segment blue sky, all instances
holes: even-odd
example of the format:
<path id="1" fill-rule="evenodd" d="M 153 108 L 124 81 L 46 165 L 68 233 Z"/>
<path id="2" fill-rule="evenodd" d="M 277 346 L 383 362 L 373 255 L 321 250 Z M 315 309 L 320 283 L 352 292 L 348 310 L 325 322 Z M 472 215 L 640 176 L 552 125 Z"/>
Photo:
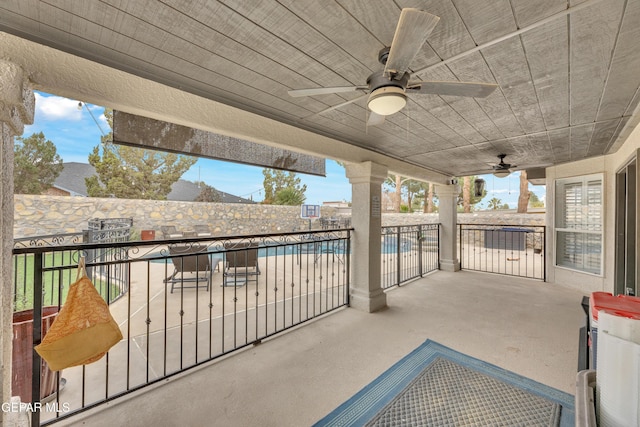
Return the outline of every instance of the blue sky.
<path id="1" fill-rule="evenodd" d="M 103 114 L 103 107 L 87 104 L 98 124 L 94 120 L 86 109 L 78 110 L 78 100 L 72 100 L 40 92 L 37 92 L 34 124 L 25 127 L 25 131 L 23 136 L 27 137 L 34 133 L 41 132 L 56 145 L 57 151 L 65 162 L 75 162 L 88 163 L 88 156 L 91 151 L 100 141 L 101 132 L 99 126 L 106 134 L 110 130 Z M 262 168 L 208 159 L 200 159 L 182 178 L 191 181 L 201 180 L 221 191 L 259 201 L 264 197 Z M 302 174 L 297 174 L 307 186 L 306 204 L 321 204 L 325 201 L 351 200 L 351 187 L 344 173 L 344 169 L 334 161 L 326 160 L 326 178 Z M 519 173 L 515 172 L 506 178 L 496 178 L 492 175 L 483 176 L 488 194 L 481 204 L 486 206 L 488 200 L 495 197 L 515 208 L 517 204 L 519 185 Z M 545 191 L 544 186 L 530 186 L 530 190 L 536 193 L 540 199 L 544 199 Z"/>

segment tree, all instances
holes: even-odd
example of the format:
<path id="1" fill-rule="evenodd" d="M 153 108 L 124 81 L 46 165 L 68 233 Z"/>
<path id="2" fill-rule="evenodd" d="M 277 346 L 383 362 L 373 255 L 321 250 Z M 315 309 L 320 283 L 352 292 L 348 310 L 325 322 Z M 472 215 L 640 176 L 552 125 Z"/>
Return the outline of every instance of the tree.
<path id="1" fill-rule="evenodd" d="M 64 168 L 62 159 L 57 153 L 56 147 L 52 141 L 46 139 L 43 132 L 33 134 L 27 138 L 16 137 L 14 152 L 14 193 L 19 194 L 41 194 L 53 185 L 54 182 Z"/>
<path id="2" fill-rule="evenodd" d="M 424 190 L 427 192 L 427 197 L 426 202 L 424 205 L 424 213 L 430 213 L 434 212 L 434 187 L 433 183 L 428 183 L 428 188 Z"/>
<path id="3" fill-rule="evenodd" d="M 197 202 L 221 202 L 222 198 L 221 194 L 213 187 L 203 182 L 197 182 L 198 186 L 202 189 L 195 200 Z"/>
<path id="4" fill-rule="evenodd" d="M 534 192 L 530 192 L 529 205 L 530 207 L 535 208 L 540 208 L 545 206 L 543 201 L 539 199 L 539 198 Z"/>
<path id="5" fill-rule="evenodd" d="M 472 211 L 472 207 L 481 201 L 485 197 L 487 193 L 485 188 L 480 196 L 476 196 L 472 190 L 472 188 L 475 188 L 475 182 L 478 176 L 469 176 L 467 177 L 463 177 L 463 187 L 461 192 L 458 198 L 458 204 L 462 206 L 462 211 L 466 213 L 470 213 Z"/>
<path id="6" fill-rule="evenodd" d="M 276 194 L 275 199 L 273 204 L 278 205 L 284 205 L 295 206 L 302 205 L 306 199 L 303 193 L 297 189 L 292 187 L 288 187 L 283 189 Z"/>
<path id="7" fill-rule="evenodd" d="M 401 206 L 402 182 L 402 178 L 399 174 L 395 176 L 395 181 L 394 186 L 396 190 L 395 195 L 395 206 L 396 212 L 400 212 L 401 210 Z"/>
<path id="8" fill-rule="evenodd" d="M 302 204 L 306 198 L 304 194 L 307 188 L 306 184 L 301 186 L 301 180 L 294 172 L 278 170 L 268 168 L 264 168 L 262 172 L 264 177 L 263 186 L 265 191 L 264 204 Z M 286 189 L 290 189 L 279 197 L 278 194 Z M 300 201 L 299 203 L 293 203 L 294 199 Z M 286 201 L 287 203 L 282 203 Z"/>
<path id="9" fill-rule="evenodd" d="M 418 194 L 424 190 L 423 183 L 419 181 L 413 180 L 407 180 L 404 184 L 407 191 L 407 205 L 409 208 L 409 212 L 413 212 L 413 200 L 414 196 Z"/>
<path id="10" fill-rule="evenodd" d="M 402 200 L 401 196 L 402 190 L 402 185 L 403 181 L 401 176 L 397 175 L 389 174 L 387 178 L 384 182 L 385 185 L 393 189 L 394 189 L 394 194 L 393 198 L 394 206 L 394 212 L 400 212 L 401 208 Z"/>
<path id="11" fill-rule="evenodd" d="M 502 201 L 499 199 L 495 197 L 492 198 L 492 199 L 488 201 L 488 205 L 489 209 L 494 210 L 496 210 L 501 209 L 502 205 Z"/>
<path id="12" fill-rule="evenodd" d="M 413 203 L 412 201 L 413 197 L 424 191 L 426 183 L 414 180 L 408 178 L 402 179 L 402 176 L 398 175 L 389 174 L 384 183 L 387 186 L 394 189 L 394 212 L 401 212 L 403 187 L 406 192 L 407 198 L 406 208 L 403 212 L 411 212 L 413 209 Z"/>
<path id="13" fill-rule="evenodd" d="M 463 177 L 462 199 L 463 213 L 471 213 L 471 178 L 472 177 L 468 176 Z"/>
<path id="14" fill-rule="evenodd" d="M 520 183 L 519 190 L 520 190 L 519 194 L 517 210 L 518 213 L 526 213 L 528 207 L 530 195 L 528 188 L 528 184 L 527 173 L 523 170 L 520 174 Z"/>
<path id="15" fill-rule="evenodd" d="M 421 211 L 424 213 L 426 213 L 429 200 L 428 199 L 429 196 L 428 191 L 429 184 L 425 182 L 418 182 L 420 191 L 416 193 L 412 201 L 412 211 Z"/>
<path id="16" fill-rule="evenodd" d="M 102 146 L 95 146 L 89 157 L 89 162 L 95 169 L 98 174 L 86 179 L 87 192 L 90 197 L 111 197 L 135 199 L 165 200 L 170 191 L 173 184 L 197 161 L 195 157 L 180 155 L 133 147 L 111 144 L 112 136 L 111 132 L 102 138 Z M 105 115 L 110 126 L 112 126 L 112 113 L 111 109 L 105 109 Z"/>

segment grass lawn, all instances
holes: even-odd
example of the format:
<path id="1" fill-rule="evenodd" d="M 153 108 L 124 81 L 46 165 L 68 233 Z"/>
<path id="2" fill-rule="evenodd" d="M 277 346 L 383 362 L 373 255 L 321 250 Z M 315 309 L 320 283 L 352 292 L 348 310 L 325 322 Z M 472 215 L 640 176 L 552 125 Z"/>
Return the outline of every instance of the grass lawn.
<path id="1" fill-rule="evenodd" d="M 46 253 L 43 258 L 44 267 L 64 267 L 64 269 L 44 272 L 43 279 L 43 306 L 63 304 L 65 300 L 70 286 L 77 279 L 77 264 L 72 261 L 70 252 Z M 14 311 L 33 309 L 34 281 L 34 255 L 14 255 Z M 112 283 L 110 287 L 106 280 L 98 278 L 92 278 L 95 287 L 105 300 L 111 301 L 121 294 L 120 285 Z"/>

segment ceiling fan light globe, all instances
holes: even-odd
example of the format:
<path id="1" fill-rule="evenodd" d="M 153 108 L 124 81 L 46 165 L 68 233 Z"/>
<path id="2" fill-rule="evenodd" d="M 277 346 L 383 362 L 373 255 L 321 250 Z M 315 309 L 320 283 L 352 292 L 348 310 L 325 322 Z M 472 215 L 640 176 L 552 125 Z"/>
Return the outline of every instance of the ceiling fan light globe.
<path id="1" fill-rule="evenodd" d="M 510 170 L 506 169 L 507 170 L 498 170 L 493 173 L 493 175 L 499 178 L 503 178 L 508 176 L 511 173 Z"/>
<path id="2" fill-rule="evenodd" d="M 375 90 L 370 94 L 368 101 L 368 108 L 373 112 L 379 115 L 385 116 L 394 114 L 403 109 L 407 102 L 406 96 L 402 88 L 394 86 L 385 86 L 387 87 L 382 87 Z"/>

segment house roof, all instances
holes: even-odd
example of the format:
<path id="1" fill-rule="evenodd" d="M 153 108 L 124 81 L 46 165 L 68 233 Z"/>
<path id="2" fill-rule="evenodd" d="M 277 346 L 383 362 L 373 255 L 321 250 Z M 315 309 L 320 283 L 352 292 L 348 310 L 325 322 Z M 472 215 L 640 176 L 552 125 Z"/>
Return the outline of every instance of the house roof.
<path id="1" fill-rule="evenodd" d="M 497 155 L 507 154 L 506 163 L 521 165 L 556 165 L 616 152 L 638 122 L 640 95 L 639 50 L 640 1 L 588 0 L 583 2 L 512 0 L 418 0 L 355 2 L 339 0 L 318 1 L 202 2 L 105 2 L 96 0 L 57 3 L 8 0 L 0 4 L 0 29 L 16 37 L 0 37 L 0 56 L 23 66 L 34 86 L 76 96 L 158 118 L 205 129 L 290 146 L 348 161 L 377 160 L 401 173 L 409 170 L 433 172 L 440 178 L 480 173 L 498 162 Z M 409 64 L 412 81 L 486 82 L 500 85 L 486 98 L 410 93 L 407 107 L 376 125 L 367 125 L 367 78 L 383 69 L 377 54 L 392 43 L 402 7 L 420 8 L 440 18 Z M 357 90 L 293 98 L 287 92 L 293 89 L 330 87 L 361 86 Z M 61 51 L 126 73 L 108 75 L 93 65 L 81 69 L 60 59 Z M 131 75 L 179 90 L 184 95 L 158 95 L 160 86 L 150 89 L 122 79 Z M 217 104 L 251 113 L 231 120 Z M 203 110 L 200 99 L 216 101 Z M 287 140 L 283 131 L 295 130 Z"/>
<path id="2" fill-rule="evenodd" d="M 67 162 L 63 164 L 64 167 L 59 175 L 54 182 L 53 186 L 55 187 L 69 192 L 71 196 L 80 196 L 87 197 L 87 192 L 85 178 L 95 175 L 95 169 L 92 165 L 78 162 Z"/>
<path id="3" fill-rule="evenodd" d="M 66 162 L 62 171 L 55 181 L 53 186 L 60 189 L 67 191 L 73 196 L 87 196 L 87 191 L 85 182 L 85 178 L 95 175 L 95 169 L 92 165 L 78 162 Z M 167 200 L 172 201 L 194 201 L 200 193 L 200 187 L 195 183 L 186 180 L 180 179 L 172 185 L 172 190 L 167 196 Z M 221 196 L 221 203 L 255 203 L 254 201 L 217 190 Z"/>
<path id="4" fill-rule="evenodd" d="M 167 196 L 167 200 L 174 201 L 193 201 L 197 198 L 201 191 L 201 189 L 196 183 L 180 179 L 172 185 L 172 190 Z M 257 202 L 241 197 L 237 196 L 218 190 L 216 190 L 220 195 L 222 203 L 239 203 L 252 204 Z"/>

